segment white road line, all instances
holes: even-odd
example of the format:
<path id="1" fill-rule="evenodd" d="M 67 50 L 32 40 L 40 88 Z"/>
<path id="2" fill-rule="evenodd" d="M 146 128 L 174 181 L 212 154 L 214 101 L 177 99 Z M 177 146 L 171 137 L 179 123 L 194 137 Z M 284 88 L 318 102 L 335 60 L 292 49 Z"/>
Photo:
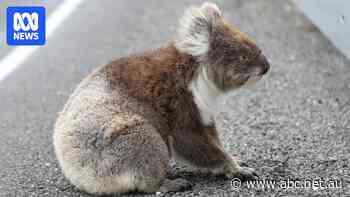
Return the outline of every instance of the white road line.
<path id="1" fill-rule="evenodd" d="M 0 82 L 2 81 L 16 69 L 33 53 L 38 49 L 43 47 L 37 46 L 17 46 L 8 54 L 0 61 Z M 54 32 L 69 16 L 78 6 L 78 5 L 85 0 L 64 0 L 54 11 L 49 17 L 46 23 L 46 41 Z"/>

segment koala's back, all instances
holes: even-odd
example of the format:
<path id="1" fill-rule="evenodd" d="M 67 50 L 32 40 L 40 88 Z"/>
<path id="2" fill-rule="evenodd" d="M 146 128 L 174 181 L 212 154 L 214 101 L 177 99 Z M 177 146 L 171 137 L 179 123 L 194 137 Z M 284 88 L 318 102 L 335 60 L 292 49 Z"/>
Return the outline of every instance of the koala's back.
<path id="1" fill-rule="evenodd" d="M 112 119 L 114 115 L 124 111 L 122 104 L 126 99 L 122 92 L 117 89 L 111 91 L 108 87 L 108 83 L 105 79 L 100 71 L 102 69 L 99 69 L 84 79 L 70 96 L 62 111 L 60 113 L 55 126 L 55 129 L 66 130 L 67 133 L 81 133 L 95 135 L 99 133 L 94 129 L 97 127 L 101 127 Z"/>
<path id="2" fill-rule="evenodd" d="M 124 92 L 122 85 L 111 88 L 110 84 L 106 78 L 102 68 L 100 68 L 82 81 L 68 100 L 55 125 L 54 142 L 55 149 L 58 160 L 66 177 L 75 185 L 82 189 L 91 193 L 107 193 L 123 192 L 137 189 L 141 190 L 148 189 L 157 188 L 159 184 L 157 181 L 160 177 L 165 176 L 165 170 L 148 169 L 139 169 L 145 167 L 141 164 L 153 160 L 155 166 L 162 166 L 166 169 L 168 155 L 166 146 L 161 137 L 155 130 L 151 124 L 148 124 L 141 114 L 153 113 L 143 105 L 136 100 L 127 96 Z M 140 150 L 148 150 L 143 152 L 141 156 L 136 153 Z M 154 181 L 148 181 L 149 177 L 155 177 Z M 139 173 L 140 170 L 145 171 L 151 174 Z"/>

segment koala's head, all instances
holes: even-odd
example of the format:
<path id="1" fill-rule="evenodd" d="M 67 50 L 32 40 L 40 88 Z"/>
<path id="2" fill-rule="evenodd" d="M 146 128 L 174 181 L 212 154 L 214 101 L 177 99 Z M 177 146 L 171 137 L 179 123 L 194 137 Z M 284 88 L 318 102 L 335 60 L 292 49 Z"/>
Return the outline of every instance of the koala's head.
<path id="1" fill-rule="evenodd" d="M 204 72 L 206 78 L 214 84 L 219 90 L 226 91 L 240 87 L 250 81 L 257 81 L 269 70 L 269 64 L 266 58 L 262 53 L 258 46 L 244 33 L 228 24 L 222 16 L 221 12 L 215 4 L 206 2 L 200 7 L 193 7 L 187 10 L 181 19 L 175 43 L 176 48 L 181 52 L 197 58 L 200 63 L 199 72 Z"/>

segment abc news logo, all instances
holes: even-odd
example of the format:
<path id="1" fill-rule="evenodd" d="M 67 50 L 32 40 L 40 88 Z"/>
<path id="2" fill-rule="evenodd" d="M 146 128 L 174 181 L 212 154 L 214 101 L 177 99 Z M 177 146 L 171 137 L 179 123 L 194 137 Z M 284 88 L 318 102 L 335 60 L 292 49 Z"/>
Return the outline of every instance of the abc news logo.
<path id="1" fill-rule="evenodd" d="M 27 12 L 21 14 L 17 12 L 15 13 L 14 14 L 14 22 L 13 27 L 15 31 L 18 31 L 22 29 L 24 31 L 29 31 L 30 29 L 33 31 L 37 31 L 39 26 L 38 23 L 38 13 L 34 13 L 30 14 Z M 28 21 L 27 26 L 24 22 L 25 18 Z"/>
<path id="2" fill-rule="evenodd" d="M 45 7 L 7 7 L 7 45 L 41 45 L 45 44 Z"/>

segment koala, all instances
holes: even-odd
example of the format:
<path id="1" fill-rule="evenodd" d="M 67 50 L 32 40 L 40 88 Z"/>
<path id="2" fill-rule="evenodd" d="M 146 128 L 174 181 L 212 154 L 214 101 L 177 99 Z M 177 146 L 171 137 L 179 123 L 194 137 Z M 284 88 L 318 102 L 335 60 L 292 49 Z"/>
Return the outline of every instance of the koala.
<path id="1" fill-rule="evenodd" d="M 242 165 L 225 151 L 219 137 L 215 122 L 215 115 L 218 98 L 251 82 L 261 79 L 269 69 L 268 61 L 254 41 L 245 34 L 232 26 L 224 19 L 217 5 L 207 2 L 200 6 L 189 8 L 181 18 L 176 36 L 164 47 L 139 54 L 120 58 L 95 70 L 80 83 L 65 105 L 56 122 L 53 137 L 54 148 L 59 163 L 66 178 L 79 189 L 89 193 L 98 195 L 115 194 L 135 191 L 148 193 L 178 191 L 192 183 L 184 179 L 178 178 L 171 180 L 166 177 L 170 159 L 186 162 L 206 172 L 229 177 L 254 178 L 256 174 L 253 169 Z"/>

